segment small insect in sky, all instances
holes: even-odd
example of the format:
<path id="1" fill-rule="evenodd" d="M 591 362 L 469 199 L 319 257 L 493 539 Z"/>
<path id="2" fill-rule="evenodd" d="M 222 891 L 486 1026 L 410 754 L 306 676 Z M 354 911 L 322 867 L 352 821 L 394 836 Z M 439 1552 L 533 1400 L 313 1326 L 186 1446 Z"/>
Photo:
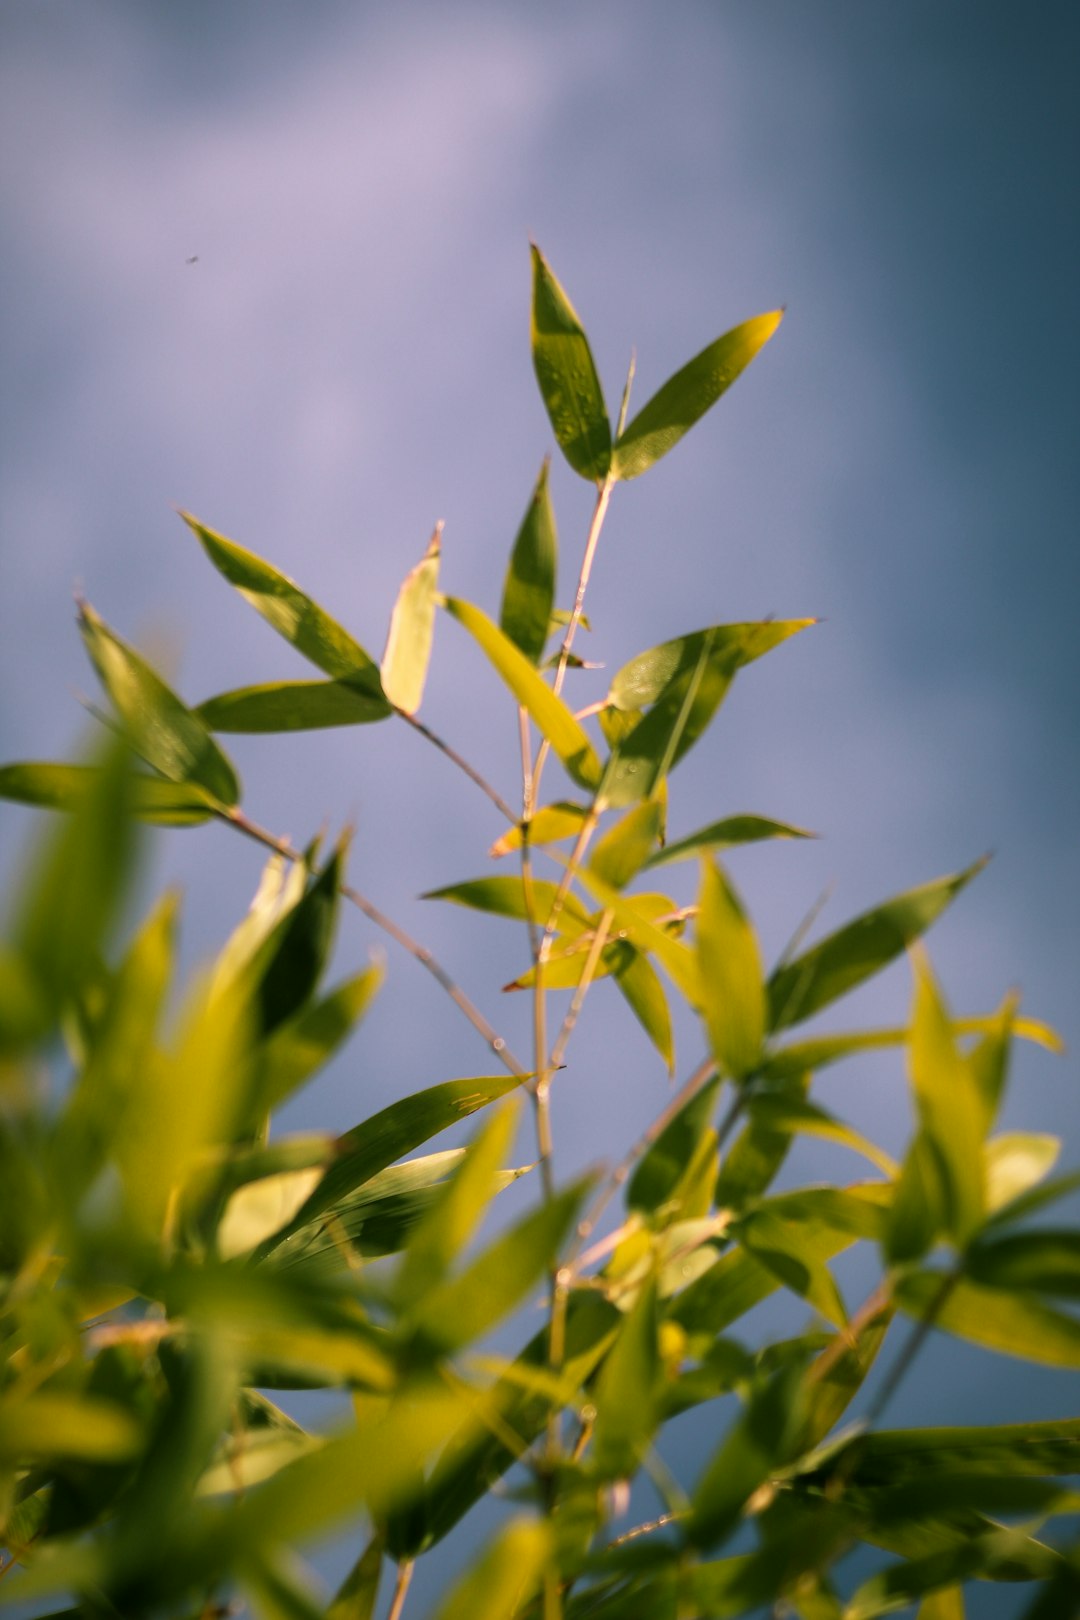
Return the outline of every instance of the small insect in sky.
<path id="1" fill-rule="evenodd" d="M 199 255 L 194 255 L 186 258 L 185 263 L 190 266 L 199 262 Z"/>

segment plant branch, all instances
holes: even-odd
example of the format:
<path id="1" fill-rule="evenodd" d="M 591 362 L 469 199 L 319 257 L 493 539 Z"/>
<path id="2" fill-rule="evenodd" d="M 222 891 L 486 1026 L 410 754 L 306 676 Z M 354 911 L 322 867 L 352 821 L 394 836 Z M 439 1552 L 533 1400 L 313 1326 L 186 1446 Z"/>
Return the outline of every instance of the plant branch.
<path id="1" fill-rule="evenodd" d="M 523 1082 L 529 1073 L 518 1061 L 505 1041 L 442 966 L 430 950 L 416 941 L 353 886 L 342 884 L 339 892 L 379 928 L 390 936 L 431 974 L 510 1073 Z M 293 863 L 303 862 L 303 855 L 286 840 L 278 838 L 252 821 L 237 808 L 232 808 L 220 817 L 251 838 Z"/>
<path id="2" fill-rule="evenodd" d="M 401 709 L 395 709 L 395 713 L 431 743 L 460 769 L 474 784 L 478 786 L 509 823 L 515 824 L 517 819 L 509 805 L 491 784 L 460 754 L 413 714 Z"/>
<path id="3" fill-rule="evenodd" d="M 397 1565 L 397 1576 L 391 1606 L 387 1615 L 387 1620 L 400 1620 L 406 1598 L 412 1578 L 414 1567 L 413 1559 L 404 1559 Z"/>

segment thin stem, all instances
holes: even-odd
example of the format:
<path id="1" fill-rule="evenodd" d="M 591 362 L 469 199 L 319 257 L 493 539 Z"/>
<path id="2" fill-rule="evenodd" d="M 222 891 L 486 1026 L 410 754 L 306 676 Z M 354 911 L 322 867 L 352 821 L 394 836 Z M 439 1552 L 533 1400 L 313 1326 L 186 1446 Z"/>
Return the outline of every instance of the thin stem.
<path id="1" fill-rule="evenodd" d="M 605 911 L 595 932 L 581 977 L 548 1060 L 547 1069 L 552 1073 L 562 1066 L 566 1048 L 578 1019 L 586 996 L 595 976 L 601 954 L 607 942 L 613 918 L 612 911 Z"/>
<path id="2" fill-rule="evenodd" d="M 414 715 L 402 709 L 394 709 L 396 713 L 416 731 L 431 743 L 449 759 L 476 785 L 480 788 L 509 823 L 515 824 L 517 818 L 507 803 L 492 785 L 461 755 Z"/>
<path id="3" fill-rule="evenodd" d="M 387 1616 L 387 1620 L 399 1620 L 403 1611 L 406 1597 L 411 1583 L 415 1562 L 411 1559 L 405 1559 L 398 1564 L 396 1581 L 391 1606 Z"/>
<path id="4" fill-rule="evenodd" d="M 528 1072 L 518 1061 L 504 1040 L 445 970 L 427 947 L 421 945 L 354 887 L 342 884 L 339 892 L 427 969 L 462 1012 L 493 1053 L 518 1080 L 526 1080 Z M 301 862 L 304 856 L 286 840 L 278 838 L 252 821 L 236 807 L 220 816 L 247 836 L 293 863 Z"/>
<path id="5" fill-rule="evenodd" d="M 962 1272 L 960 1264 L 943 1275 L 939 1289 L 933 1297 L 924 1315 L 915 1325 L 867 1413 L 867 1423 L 872 1426 L 877 1423 L 936 1323 L 937 1318 L 952 1292 L 961 1279 Z"/>

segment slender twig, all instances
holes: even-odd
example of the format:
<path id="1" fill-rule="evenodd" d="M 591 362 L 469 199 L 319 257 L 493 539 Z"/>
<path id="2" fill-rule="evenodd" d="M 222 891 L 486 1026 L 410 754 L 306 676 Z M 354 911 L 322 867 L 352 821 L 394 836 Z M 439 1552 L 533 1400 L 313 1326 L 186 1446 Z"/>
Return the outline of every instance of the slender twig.
<path id="1" fill-rule="evenodd" d="M 925 1313 L 914 1326 L 867 1413 L 867 1423 L 872 1426 L 876 1424 L 918 1354 L 949 1297 L 961 1279 L 962 1269 L 959 1264 L 945 1274 Z"/>
<path id="2" fill-rule="evenodd" d="M 582 974 L 548 1060 L 547 1068 L 551 1072 L 557 1071 L 562 1065 L 567 1045 L 579 1017 L 586 995 L 593 982 L 603 949 L 607 943 L 613 918 L 612 911 L 605 911 L 594 933 Z"/>
<path id="3" fill-rule="evenodd" d="M 412 1578 L 415 1562 L 411 1559 L 404 1559 L 397 1565 L 397 1576 L 391 1606 L 387 1616 L 387 1620 L 399 1620 L 403 1611 L 405 1601 Z"/>
<path id="4" fill-rule="evenodd" d="M 456 765 L 472 782 L 480 788 L 508 822 L 515 825 L 517 818 L 509 805 L 491 784 L 460 754 L 413 714 L 401 709 L 394 709 L 397 714 Z"/>
<path id="5" fill-rule="evenodd" d="M 524 1082 L 529 1073 L 518 1061 L 505 1041 L 442 966 L 427 947 L 421 945 L 353 886 L 342 884 L 339 892 L 427 969 L 458 1007 L 484 1041 L 514 1077 Z M 293 863 L 302 862 L 303 856 L 288 840 L 279 838 L 253 822 L 236 807 L 222 813 L 221 818 L 251 838 Z"/>

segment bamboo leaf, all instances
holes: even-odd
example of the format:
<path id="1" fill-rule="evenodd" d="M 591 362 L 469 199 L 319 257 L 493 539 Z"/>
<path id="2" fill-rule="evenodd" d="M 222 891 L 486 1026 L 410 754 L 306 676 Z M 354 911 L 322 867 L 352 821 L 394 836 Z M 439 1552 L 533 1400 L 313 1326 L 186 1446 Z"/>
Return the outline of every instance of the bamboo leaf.
<path id="1" fill-rule="evenodd" d="M 860 1133 L 836 1118 L 823 1108 L 799 1096 L 775 1095 L 766 1092 L 752 1096 L 747 1105 L 748 1116 L 755 1123 L 770 1131 L 798 1133 L 836 1142 L 860 1154 L 891 1178 L 898 1173 L 898 1167 L 889 1155 Z"/>
<path id="2" fill-rule="evenodd" d="M 948 1013 L 925 957 L 917 953 L 913 963 L 916 980 L 910 1049 L 910 1075 L 917 1108 L 926 1136 L 932 1142 L 943 1173 L 949 1231 L 963 1247 L 980 1227 L 985 1209 L 982 1144 L 991 1118 L 969 1061 L 957 1050 Z"/>
<path id="3" fill-rule="evenodd" d="M 656 1287 L 652 1281 L 640 1290 L 637 1300 L 625 1319 L 595 1383 L 594 1402 L 597 1414 L 593 1440 L 593 1463 L 601 1479 L 611 1480 L 628 1479 L 636 1472 L 657 1422 L 656 1381 L 660 1369 Z"/>
<path id="4" fill-rule="evenodd" d="M 966 1275 L 979 1286 L 1016 1291 L 1031 1291 L 1071 1299 L 1080 1299 L 1080 1231 L 1069 1229 L 1043 1230 L 1014 1233 L 980 1239 L 969 1248 L 965 1263 Z"/>
<path id="5" fill-rule="evenodd" d="M 942 1330 L 986 1348 L 1045 1365 L 1080 1368 L 1080 1321 L 1041 1303 L 1032 1295 L 982 1287 L 961 1280 L 935 1310 L 934 1323 Z M 941 1295 L 941 1277 L 933 1272 L 922 1271 L 906 1274 L 897 1282 L 896 1299 L 902 1310 L 919 1320 Z"/>
<path id="6" fill-rule="evenodd" d="M 123 1462 L 139 1454 L 145 1442 L 142 1430 L 130 1412 L 116 1402 L 86 1394 L 40 1391 L 5 1394 L 0 1400 L 0 1457 L 6 1465 L 25 1466 L 32 1462 L 58 1458 L 107 1463 Z"/>
<path id="7" fill-rule="evenodd" d="M 89 655 L 138 752 L 169 781 L 194 785 L 228 808 L 237 805 L 240 795 L 239 781 L 229 761 L 218 747 L 203 721 L 182 703 L 145 660 L 114 633 L 85 601 L 79 605 L 79 623 Z"/>
<path id="8" fill-rule="evenodd" d="M 594 847 L 589 862 L 590 866 L 603 880 L 619 890 L 624 889 L 647 863 L 647 858 L 656 845 L 662 822 L 662 806 L 654 800 L 647 800 L 633 808 L 607 831 Z"/>
<path id="9" fill-rule="evenodd" d="M 460 599 L 446 597 L 443 606 L 469 631 L 520 704 L 526 708 L 542 734 L 549 742 L 572 778 L 581 785 L 594 789 L 599 785 L 601 774 L 600 762 L 585 730 L 569 709 L 544 681 L 526 657 L 480 609 Z"/>
<path id="10" fill-rule="evenodd" d="M 489 877 L 466 881 L 426 892 L 420 898 L 443 900 L 495 915 L 521 920 L 527 919 L 529 913 L 521 877 Z M 568 890 L 563 899 L 555 925 L 557 932 L 577 931 L 590 925 L 590 916 L 578 899 Z M 558 890 L 558 885 L 546 880 L 533 878 L 532 891 L 537 923 L 542 927 L 551 912 Z"/>
<path id="11" fill-rule="evenodd" d="M 812 833 L 796 826 L 755 815 L 746 814 L 728 817 L 713 823 L 655 852 L 645 864 L 647 869 L 671 862 L 683 860 L 700 853 L 773 838 L 786 838 L 803 839 L 817 837 Z"/>
<path id="12" fill-rule="evenodd" d="M 686 1166 L 711 1123 L 720 1082 L 717 1077 L 701 1088 L 668 1124 L 642 1158 L 629 1182 L 626 1196 L 629 1209 L 653 1213 L 667 1201 L 680 1181 Z"/>
<path id="13" fill-rule="evenodd" d="M 517 1519 L 508 1525 L 458 1583 L 438 1611 L 437 1620 L 504 1620 L 508 1616 L 521 1613 L 529 1598 L 538 1586 L 550 1551 L 550 1531 L 544 1523 L 530 1519 Z"/>
<path id="14" fill-rule="evenodd" d="M 387 718 L 393 711 L 386 699 L 346 680 L 277 682 L 234 689 L 205 700 L 193 713 L 211 730 L 228 733 L 257 734 L 287 732 L 371 723 Z"/>
<path id="15" fill-rule="evenodd" d="M 297 1013 L 277 1026 L 265 1041 L 259 1059 L 256 1106 L 267 1111 L 277 1106 L 300 1087 L 333 1056 L 362 1018 L 382 983 L 385 972 L 381 964 L 374 964 L 348 980 L 317 1002 L 301 1007 Z"/>
<path id="16" fill-rule="evenodd" d="M 607 698 L 608 705 L 620 711 L 644 710 L 659 700 L 671 683 L 694 670 L 707 642 L 712 656 L 732 673 L 763 655 L 815 622 L 814 618 L 797 620 L 749 622 L 715 626 L 672 639 L 637 655 L 619 670 L 611 682 Z"/>
<path id="17" fill-rule="evenodd" d="M 797 1366 L 780 1370 L 752 1392 L 747 1407 L 733 1425 L 693 1491 L 691 1514 L 684 1530 L 688 1541 L 693 1546 L 706 1551 L 720 1544 L 733 1529 L 747 1501 L 786 1458 L 801 1422 L 800 1399 L 801 1368 Z"/>
<path id="18" fill-rule="evenodd" d="M 698 973 L 701 987 L 703 1015 L 713 1054 L 724 1073 L 739 1081 L 759 1067 L 765 1026 L 764 980 L 757 938 L 740 900 L 721 870 L 707 854 L 702 859 L 702 876 L 696 934 Z"/>
<path id="19" fill-rule="evenodd" d="M 258 556 L 203 525 L 188 512 L 179 513 L 193 531 L 214 566 L 279 634 L 307 659 L 333 678 L 347 678 L 374 697 L 383 695 L 378 670 L 373 660 L 342 626 L 313 601 L 294 581 Z"/>
<path id="20" fill-rule="evenodd" d="M 601 483 L 607 476 L 611 460 L 611 431 L 600 382 L 589 345 L 577 314 L 538 248 L 532 243 L 533 290 L 531 324 L 532 356 L 539 386 L 557 442 L 572 468 L 585 478 Z"/>
<path id="21" fill-rule="evenodd" d="M 896 897 L 864 913 L 799 956 L 774 970 L 768 982 L 769 1030 L 780 1030 L 802 1021 L 878 972 L 914 942 L 986 863 L 985 857 L 957 875 L 942 878 Z"/>
<path id="22" fill-rule="evenodd" d="M 741 1220 L 738 1230 L 739 1240 L 755 1259 L 776 1275 L 783 1284 L 808 1302 L 829 1321 L 843 1329 L 847 1323 L 847 1313 L 837 1286 L 818 1252 L 818 1244 L 794 1222 L 779 1219 L 768 1209 L 760 1208 Z"/>
<path id="23" fill-rule="evenodd" d="M 618 478 L 626 480 L 640 475 L 667 453 L 733 383 L 777 329 L 783 317 L 782 309 L 751 319 L 718 338 L 670 378 L 631 421 L 616 441 L 612 466 Z"/>
<path id="24" fill-rule="evenodd" d="M 589 812 L 588 807 L 564 801 L 560 801 L 537 811 L 527 824 L 529 845 L 539 846 L 577 836 Z M 491 857 L 497 858 L 522 848 L 525 823 L 510 829 L 500 837 L 488 852 Z"/>
<path id="25" fill-rule="evenodd" d="M 675 1073 L 675 1047 L 670 1011 L 662 984 L 647 957 L 631 947 L 625 950 L 621 961 L 613 966 L 615 983 L 652 1043 L 663 1059 L 670 1076 Z"/>
<path id="26" fill-rule="evenodd" d="M 548 636 L 555 590 L 557 562 L 557 533 L 548 485 L 549 459 L 546 458 L 515 541 L 504 586 L 500 618 L 500 629 L 533 665 L 538 665 L 543 655 Z"/>
<path id="27" fill-rule="evenodd" d="M 601 880 L 594 871 L 586 868 L 579 873 L 581 881 L 613 916 L 615 929 L 643 954 L 654 956 L 677 987 L 694 1008 L 701 1006 L 701 991 L 697 964 L 694 956 L 686 946 L 649 920 L 641 903 L 647 896 L 623 896 Z"/>
<path id="28" fill-rule="evenodd" d="M 388 701 L 397 709 L 408 715 L 415 714 L 421 703 L 433 642 L 441 537 L 441 524 L 436 530 L 422 559 L 409 573 L 402 585 L 394 606 L 380 672 L 382 689 Z"/>
<path id="29" fill-rule="evenodd" d="M 100 767 L 39 762 L 20 762 L 0 767 L 0 798 L 41 808 L 73 811 L 83 804 L 100 778 Z M 161 825 L 192 825 L 204 822 L 215 814 L 218 802 L 196 785 L 176 783 L 148 775 L 131 773 L 127 783 L 128 813 L 142 820 Z"/>

